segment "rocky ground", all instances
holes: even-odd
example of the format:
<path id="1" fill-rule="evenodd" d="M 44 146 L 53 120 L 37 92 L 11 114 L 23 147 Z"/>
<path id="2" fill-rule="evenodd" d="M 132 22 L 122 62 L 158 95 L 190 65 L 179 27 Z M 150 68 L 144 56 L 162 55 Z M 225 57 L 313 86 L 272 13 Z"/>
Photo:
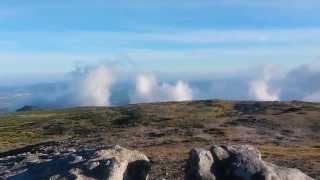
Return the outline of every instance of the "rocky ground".
<path id="1" fill-rule="evenodd" d="M 311 177 L 320 179 L 320 104 L 299 102 L 240 102 L 218 101 L 193 101 L 195 102 L 167 103 L 132 105 L 126 107 L 100 108 L 79 108 L 23 112 L 4 114 L 0 114 L 0 156 L 17 153 L 16 151 L 8 151 L 28 145 L 44 142 L 55 141 L 72 142 L 74 147 L 103 145 L 108 144 L 117 144 L 130 149 L 135 149 L 147 155 L 151 162 L 150 179 L 164 178 L 169 179 L 183 179 L 185 169 L 190 150 L 195 147 L 200 147 L 209 149 L 212 144 L 250 144 L 255 146 L 261 151 L 263 160 L 282 166 L 300 169 Z"/>
<path id="2" fill-rule="evenodd" d="M 0 157 L 0 179 L 32 180 L 41 179 L 60 180 L 71 179 L 81 179 L 100 180 L 104 179 L 113 180 L 147 180 L 153 164 L 146 155 L 141 152 L 134 150 L 130 150 L 117 145 L 98 145 L 78 144 L 80 141 L 65 140 L 58 142 L 48 142 L 35 145 L 32 145 L 2 153 Z M 190 151 L 188 159 L 184 162 L 187 167 L 180 173 L 186 180 L 253 180 L 314 180 L 298 169 L 283 167 L 264 161 L 259 150 L 253 146 L 249 145 L 214 145 L 208 150 L 201 148 L 195 148 Z M 152 179 L 165 179 L 160 177 L 153 176 Z"/>
<path id="3" fill-rule="evenodd" d="M 150 162 L 147 156 L 137 151 L 131 150 L 118 146 L 105 145 L 86 147 L 82 147 L 70 141 L 64 141 L 60 142 L 52 142 L 44 143 L 33 146 L 29 146 L 11 151 L 11 154 L 2 154 L 3 157 L 0 157 L 0 179 L 32 180 L 45 179 L 55 180 L 92 179 L 103 180 L 101 179 L 120 180 L 124 179 L 129 180 L 146 180 L 150 169 Z"/>

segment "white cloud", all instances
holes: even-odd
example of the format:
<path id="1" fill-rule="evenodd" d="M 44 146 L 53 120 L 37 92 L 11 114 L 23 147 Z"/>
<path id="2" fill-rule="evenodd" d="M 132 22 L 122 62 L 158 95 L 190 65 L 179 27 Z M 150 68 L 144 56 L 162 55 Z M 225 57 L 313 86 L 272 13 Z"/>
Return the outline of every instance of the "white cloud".
<path id="1" fill-rule="evenodd" d="M 173 98 L 174 101 L 179 101 L 192 100 L 193 98 L 193 92 L 192 90 L 186 82 L 179 80 L 176 84 L 175 86 L 166 85 L 165 89 L 166 88 L 167 88 L 169 93 L 170 93 Z"/>
<path id="2" fill-rule="evenodd" d="M 110 89 L 114 79 L 112 73 L 110 69 L 103 65 L 101 65 L 89 71 L 84 78 L 85 79 L 80 79 L 79 87 L 75 88 L 78 90 L 78 97 L 75 97 L 80 101 L 80 105 L 85 106 L 106 106 L 110 105 L 110 103 L 109 99 L 111 95 Z"/>
<path id="3" fill-rule="evenodd" d="M 152 98 L 153 94 L 153 93 L 157 87 L 157 83 L 156 78 L 152 75 L 145 75 L 139 74 L 136 80 L 136 90 L 139 94 L 140 95 L 145 97 L 149 99 Z"/>
<path id="4" fill-rule="evenodd" d="M 257 100 L 266 100 L 270 101 L 281 100 L 298 100 L 316 102 L 320 102 L 320 68 L 319 64 L 315 62 L 315 63 L 303 65 L 288 69 L 287 70 L 282 67 L 277 66 L 273 65 L 264 66 L 261 72 L 258 76 L 253 74 L 251 75 L 259 77 L 249 82 L 249 92 L 252 97 Z"/>
<path id="5" fill-rule="evenodd" d="M 269 92 L 272 91 L 269 86 L 269 81 L 268 81 L 264 79 L 259 79 L 261 80 L 257 80 L 250 83 L 250 93 L 253 95 L 256 100 L 263 101 L 275 101 L 279 100 L 279 94 L 275 92 Z"/>
<path id="6" fill-rule="evenodd" d="M 276 76 L 274 71 L 273 70 L 274 67 L 272 66 L 264 66 L 262 76 L 257 79 L 254 80 L 249 83 L 250 88 L 249 89 L 250 92 L 249 92 L 256 100 L 263 101 L 276 101 L 280 100 L 280 90 L 278 89 L 276 89 L 271 86 L 271 82 L 275 76 Z"/>
<path id="7" fill-rule="evenodd" d="M 159 83 L 155 77 L 151 74 L 139 74 L 136 79 L 136 88 L 135 93 L 130 100 L 134 103 L 141 102 L 149 102 L 170 101 L 181 101 L 192 100 L 193 98 L 193 92 L 192 90 L 186 82 L 180 80 L 175 84 L 174 85 L 166 83 Z"/>
<path id="8" fill-rule="evenodd" d="M 162 73 L 157 74 L 158 78 L 154 74 L 140 73 L 136 77 L 123 79 L 119 76 L 129 76 L 126 71 L 120 71 L 115 73 L 114 66 L 110 66 L 105 64 L 81 68 L 73 72 L 70 81 L 63 82 L 62 84 L 42 84 L 42 86 L 18 91 L 8 90 L 4 90 L 4 94 L 14 94 L 3 98 L 6 96 L 1 95 L 2 104 L 9 102 L 13 105 L 18 103 L 19 106 L 27 104 L 43 107 L 61 107 L 84 106 L 108 106 L 118 104 L 149 102 L 172 101 L 180 101 L 198 99 L 213 99 L 218 98 L 232 100 L 255 100 L 266 101 L 291 100 L 320 101 L 320 67 L 315 63 L 310 65 L 299 66 L 287 69 L 282 66 L 274 65 L 270 65 L 259 67 L 253 67 L 240 71 L 231 75 L 228 73 L 217 76 L 199 76 L 199 74 L 193 74 L 192 80 L 183 73 L 181 77 L 175 76 L 168 76 Z M 188 80 L 183 82 L 181 79 Z"/>

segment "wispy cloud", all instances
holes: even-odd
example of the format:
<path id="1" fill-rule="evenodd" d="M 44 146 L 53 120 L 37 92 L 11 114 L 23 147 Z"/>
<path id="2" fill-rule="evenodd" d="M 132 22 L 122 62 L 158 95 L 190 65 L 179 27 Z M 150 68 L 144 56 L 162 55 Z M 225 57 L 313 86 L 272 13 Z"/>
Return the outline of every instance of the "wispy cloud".
<path id="1" fill-rule="evenodd" d="M 21 38 L 25 40 L 32 39 L 35 37 L 42 37 L 49 43 L 60 43 L 67 45 L 79 43 L 83 45 L 87 43 L 106 46 L 110 42 L 120 44 L 143 43 L 159 43 L 202 44 L 219 44 L 224 43 L 233 44 L 242 43 L 261 44 L 265 43 L 270 44 L 283 44 L 287 45 L 290 44 L 313 43 L 320 44 L 320 28 L 301 28 L 299 29 L 246 29 L 232 30 L 200 29 L 182 30 L 176 29 L 164 31 L 148 32 L 119 32 L 97 31 L 84 31 L 50 32 L 32 32 L 28 31 L 6 32 L 2 32 L 0 36 L 6 39 L 6 37 L 15 38 L 14 35 L 19 35 L 19 39 Z"/>
<path id="2" fill-rule="evenodd" d="M 164 41 L 182 43 L 208 43 L 206 44 L 215 43 L 277 43 L 308 43 L 313 42 L 320 43 L 320 29 L 314 28 L 316 29 L 294 29 L 264 30 L 208 30 L 192 31 L 188 31 L 164 33 L 147 34 L 141 35 L 141 39 L 153 41 Z"/>
<path id="3" fill-rule="evenodd" d="M 44 67 L 50 65 L 51 69 L 56 72 L 56 67 L 61 66 L 59 73 L 73 66 L 74 61 L 97 61 L 105 58 L 109 58 L 115 54 L 123 54 L 137 61 L 144 61 L 151 65 L 162 64 L 167 61 L 168 64 L 183 60 L 188 64 L 189 62 L 193 65 L 197 62 L 201 63 L 207 61 L 214 62 L 218 62 L 218 68 L 221 68 L 220 64 L 237 64 L 241 61 L 243 66 L 249 65 L 247 63 L 259 64 L 268 62 L 273 63 L 285 63 L 294 65 L 306 63 L 320 56 L 319 52 L 320 42 L 320 29 L 316 28 L 309 28 L 305 29 L 251 30 L 212 30 L 208 29 L 198 30 L 177 30 L 153 32 L 110 32 L 98 31 L 40 32 L 25 31 L 15 32 L 1 32 L 0 51 L 0 63 L 1 67 L 7 66 L 2 72 L 11 69 L 7 67 L 16 67 L 17 64 L 29 61 L 29 64 L 43 64 Z M 35 70 L 31 66 L 29 70 Z M 238 57 L 242 57 L 240 61 Z"/>
<path id="4" fill-rule="evenodd" d="M 295 6 L 304 7 L 310 7 L 313 5 L 318 4 L 319 6 L 319 1 L 315 0 L 302 1 L 300 0 L 270 0 L 266 1 L 236 0 L 218 0 L 220 1 L 204 0 L 200 1 L 194 0 L 187 1 L 181 0 L 170 1 L 170 0 L 157 1 L 135 0 L 120 0 L 115 3 L 98 0 L 92 0 L 89 4 L 86 0 L 70 1 L 67 2 L 58 0 L 53 2 L 51 1 L 45 1 L 37 2 L 37 7 L 51 7 L 62 8 L 83 7 L 87 6 L 92 7 L 100 7 L 103 5 L 107 7 L 114 8 L 118 7 L 127 8 L 150 8 L 163 7 L 186 8 L 204 7 L 211 6 L 233 6 L 237 5 L 250 6 L 279 6 L 277 7 L 292 5 L 289 7 L 297 7 Z M 24 4 L 22 3 L 23 6 L 28 6 L 28 3 Z"/>
<path id="5" fill-rule="evenodd" d="M 320 46 L 306 46 L 302 47 L 298 46 L 282 47 L 249 47 L 209 48 L 177 49 L 147 49 L 143 48 L 131 49 L 129 48 L 120 50 L 116 53 L 83 51 L 78 53 L 54 53 L 50 52 L 28 53 L 0 53 L 0 75 L 19 73 L 17 74 L 30 73 L 64 73 L 70 71 L 78 61 L 86 64 L 95 63 L 103 60 L 114 59 L 113 62 L 118 62 L 119 58 L 114 58 L 120 55 L 120 59 L 129 59 L 132 63 L 130 70 L 140 70 L 149 69 L 153 71 L 172 72 L 179 73 L 184 72 L 185 74 L 197 72 L 228 71 L 232 71 L 250 66 L 256 66 L 267 63 L 274 64 L 279 64 L 291 67 L 309 63 L 318 60 L 320 56 L 319 50 Z"/>

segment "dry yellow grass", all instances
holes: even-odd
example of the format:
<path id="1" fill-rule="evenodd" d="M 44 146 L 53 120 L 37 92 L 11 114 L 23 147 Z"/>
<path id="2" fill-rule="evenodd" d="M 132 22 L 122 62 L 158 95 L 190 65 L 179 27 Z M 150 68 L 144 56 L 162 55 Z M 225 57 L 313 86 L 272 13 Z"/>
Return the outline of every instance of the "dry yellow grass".
<path id="1" fill-rule="evenodd" d="M 315 145 L 309 146 L 306 145 L 302 146 L 287 146 L 289 147 L 270 145 L 260 145 L 262 146 L 258 146 L 258 148 L 261 152 L 263 156 L 271 156 L 278 157 L 282 159 L 294 159 L 302 157 L 310 157 L 319 158 L 320 160 L 320 147 L 314 146 Z"/>

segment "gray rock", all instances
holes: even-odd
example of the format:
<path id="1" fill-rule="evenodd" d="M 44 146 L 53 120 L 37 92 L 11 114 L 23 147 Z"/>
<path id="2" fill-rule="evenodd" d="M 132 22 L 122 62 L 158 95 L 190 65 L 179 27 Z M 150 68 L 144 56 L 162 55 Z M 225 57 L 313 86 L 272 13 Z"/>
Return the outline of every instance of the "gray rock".
<path id="1" fill-rule="evenodd" d="M 261 157 L 261 153 L 255 147 L 248 145 L 231 145 L 227 146 L 213 146 L 210 150 L 213 160 L 204 157 L 210 157 L 207 155 L 208 151 L 201 149 L 192 149 L 186 170 L 186 180 L 190 180 L 195 179 L 204 180 L 209 178 L 219 180 L 231 179 L 240 180 L 312 180 L 312 178 L 303 173 L 297 169 L 280 167 L 276 165 L 263 161 Z"/>
<path id="2" fill-rule="evenodd" d="M 148 173 L 150 169 L 150 163 L 148 158 L 143 154 L 137 151 L 133 151 L 117 146 L 109 147 L 102 147 L 90 149 L 83 149 L 77 151 L 73 149 L 60 149 L 56 147 L 51 149 L 49 148 L 45 151 L 26 154 L 24 153 L 13 156 L 4 157 L 0 158 L 0 179 L 17 180 L 50 179 L 50 180 L 73 179 L 88 179 L 92 180 L 97 179 L 120 180 L 144 180 L 148 178 Z"/>
<path id="3" fill-rule="evenodd" d="M 186 177 L 187 175 L 187 179 L 200 180 L 215 180 L 215 176 L 211 173 L 211 167 L 213 163 L 213 158 L 210 152 L 206 150 L 198 148 L 197 149 L 193 149 L 190 153 L 190 158 L 188 163 L 187 172 Z"/>

